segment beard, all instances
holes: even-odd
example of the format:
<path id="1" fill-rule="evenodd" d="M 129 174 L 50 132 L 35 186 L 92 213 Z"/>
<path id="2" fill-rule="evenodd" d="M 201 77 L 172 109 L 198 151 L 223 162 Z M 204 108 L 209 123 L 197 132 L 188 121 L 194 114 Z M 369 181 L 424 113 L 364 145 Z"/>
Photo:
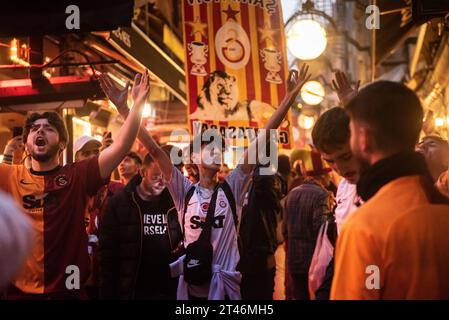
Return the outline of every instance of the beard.
<path id="1" fill-rule="evenodd" d="M 354 152 L 353 150 L 353 155 L 359 165 L 359 179 L 363 174 L 371 165 L 368 160 L 363 157 L 357 152 Z"/>
<path id="2" fill-rule="evenodd" d="M 41 153 L 35 153 L 33 148 L 31 148 L 30 155 L 33 159 L 39 162 L 46 162 L 53 158 L 59 151 L 59 146 L 58 144 L 54 144 L 56 145 L 49 146 L 47 152 L 43 154 Z"/>

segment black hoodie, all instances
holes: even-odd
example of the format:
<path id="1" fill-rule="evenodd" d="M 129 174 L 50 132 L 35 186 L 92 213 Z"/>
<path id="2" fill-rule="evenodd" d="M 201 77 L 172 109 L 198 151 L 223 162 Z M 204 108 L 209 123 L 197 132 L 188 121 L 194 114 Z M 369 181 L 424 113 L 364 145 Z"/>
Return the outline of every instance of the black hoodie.
<path id="1" fill-rule="evenodd" d="M 149 287 L 150 278 L 169 281 L 171 286 L 173 282 L 168 280 L 168 263 L 175 260 L 182 252 L 182 232 L 178 222 L 178 216 L 169 192 L 166 188 L 157 199 L 146 206 L 144 201 L 140 199 L 136 191 L 136 187 L 141 184 L 142 178 L 137 174 L 127 185 L 123 191 L 113 196 L 110 200 L 99 231 L 100 288 L 100 299 L 127 299 L 142 298 L 142 291 L 146 291 L 144 296 L 167 297 L 166 287 L 159 284 Z M 149 207 L 157 209 L 157 219 L 161 219 L 160 214 L 166 214 L 167 230 L 162 226 L 149 226 L 149 220 L 157 221 L 155 216 L 154 220 L 147 211 Z M 169 252 L 162 254 L 155 254 L 158 248 L 167 247 Z M 154 234 L 154 227 L 160 235 L 150 239 L 146 236 Z M 164 270 L 157 271 L 147 267 L 153 265 Z M 166 277 L 161 277 L 162 273 Z"/>

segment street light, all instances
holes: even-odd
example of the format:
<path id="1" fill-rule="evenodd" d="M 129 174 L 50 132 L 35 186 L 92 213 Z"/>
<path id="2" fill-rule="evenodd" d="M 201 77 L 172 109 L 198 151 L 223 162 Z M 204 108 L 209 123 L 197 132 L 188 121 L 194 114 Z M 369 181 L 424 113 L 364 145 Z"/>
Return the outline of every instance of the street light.
<path id="1" fill-rule="evenodd" d="M 320 56 L 324 51 L 327 45 L 327 33 L 320 23 L 312 19 L 296 20 L 287 31 L 287 46 L 290 52 L 297 58 L 301 60 L 311 60 Z"/>
<path id="2" fill-rule="evenodd" d="M 311 129 L 314 125 L 315 121 L 314 117 L 302 115 L 301 114 L 298 118 L 298 124 L 300 128 L 307 130 Z"/>
<path id="3" fill-rule="evenodd" d="M 301 90 L 301 97 L 304 101 L 305 102 L 310 105 L 317 105 L 323 101 L 325 93 L 325 91 L 323 87 L 320 82 L 316 81 L 308 81 L 308 82 L 304 84 L 303 88 Z"/>
<path id="4" fill-rule="evenodd" d="M 438 118 L 435 119 L 435 126 L 439 127 L 444 126 L 445 122 L 443 118 L 438 117 Z"/>
<path id="5" fill-rule="evenodd" d="M 143 118 L 147 118 L 153 116 L 153 111 L 152 107 L 150 103 L 145 103 L 143 112 L 142 117 Z"/>

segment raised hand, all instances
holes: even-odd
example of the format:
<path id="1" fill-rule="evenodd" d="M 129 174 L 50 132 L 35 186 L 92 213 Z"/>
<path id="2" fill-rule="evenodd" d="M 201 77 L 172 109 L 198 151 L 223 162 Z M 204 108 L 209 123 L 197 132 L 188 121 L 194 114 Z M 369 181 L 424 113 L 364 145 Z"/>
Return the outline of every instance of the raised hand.
<path id="1" fill-rule="evenodd" d="M 134 105 L 137 105 L 142 108 L 148 95 L 150 90 L 150 79 L 149 74 L 147 69 L 146 68 L 143 74 L 138 74 L 136 75 L 134 80 L 134 84 L 132 88 L 132 96 Z"/>
<path id="2" fill-rule="evenodd" d="M 133 102 L 133 107 L 129 110 L 129 114 L 122 114 L 126 120 L 124 122 L 114 142 L 107 148 L 101 151 L 98 160 L 100 170 L 100 174 L 103 179 L 108 178 L 112 172 L 119 164 L 130 150 L 140 130 L 144 104 L 150 89 L 150 83 L 147 69 L 143 74 L 136 75 L 132 90 Z M 112 88 L 109 83 L 104 82 L 105 88 L 112 92 Z"/>
<path id="3" fill-rule="evenodd" d="M 8 141 L 7 145 L 6 145 L 4 150 L 4 154 L 9 154 L 11 155 L 15 153 L 13 152 L 19 151 L 23 152 L 24 150 L 24 145 L 22 136 L 16 136 Z"/>
<path id="4" fill-rule="evenodd" d="M 7 145 L 5 147 L 3 154 L 3 158 L 2 163 L 9 164 L 13 164 L 14 155 L 16 151 L 24 152 L 24 145 L 22 136 L 17 136 L 8 141 Z"/>
<path id="5" fill-rule="evenodd" d="M 101 151 L 105 149 L 111 145 L 113 143 L 112 134 L 111 132 L 104 132 L 102 138 L 102 142 Z"/>
<path id="6" fill-rule="evenodd" d="M 307 64 L 303 64 L 298 74 L 298 70 L 290 70 L 287 85 L 287 92 L 283 100 L 282 104 L 288 104 L 289 107 L 293 103 L 299 92 L 305 83 L 310 79 L 311 75 L 308 73 L 309 67 Z"/>
<path id="7" fill-rule="evenodd" d="M 344 106 L 356 95 L 357 95 L 360 84 L 360 81 L 357 81 L 355 87 L 352 87 L 346 76 L 344 72 L 340 71 L 336 71 L 335 74 L 335 80 L 332 80 L 333 89 L 337 94 L 341 104 Z"/>
<path id="8" fill-rule="evenodd" d="M 308 64 L 304 64 L 299 71 L 295 70 L 290 71 L 287 83 L 287 92 L 282 101 L 278 107 L 267 121 L 264 126 L 263 130 L 258 135 L 257 139 L 250 143 L 249 147 L 245 151 L 240 162 L 240 168 L 245 174 L 250 174 L 257 164 L 249 163 L 249 154 L 256 154 L 267 147 L 267 141 L 271 138 L 271 134 L 266 134 L 271 130 L 276 129 L 280 126 L 290 107 L 295 100 L 300 90 L 306 82 L 310 79 L 311 75 L 308 72 L 309 68 Z"/>
<path id="9" fill-rule="evenodd" d="M 130 84 L 129 80 L 124 89 L 121 90 L 117 88 L 113 81 L 106 73 L 102 73 L 99 78 L 100 85 L 102 89 L 106 95 L 116 107 L 120 114 L 122 114 L 124 110 L 128 110 L 127 100 L 128 98 L 128 91 Z"/>

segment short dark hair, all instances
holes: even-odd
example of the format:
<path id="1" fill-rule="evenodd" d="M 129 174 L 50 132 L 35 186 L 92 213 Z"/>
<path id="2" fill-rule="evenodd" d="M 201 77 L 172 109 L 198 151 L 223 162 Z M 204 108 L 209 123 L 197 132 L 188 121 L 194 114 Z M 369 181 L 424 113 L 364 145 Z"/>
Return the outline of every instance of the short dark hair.
<path id="1" fill-rule="evenodd" d="M 47 119 L 48 123 L 54 127 L 55 127 L 59 135 L 60 142 L 64 142 L 66 144 L 68 141 L 68 133 L 67 129 L 63 120 L 59 114 L 55 112 L 46 112 L 42 113 L 33 113 L 27 117 L 24 129 L 23 136 L 23 140 L 25 144 L 31 128 L 36 120 L 43 119 Z"/>
<path id="2" fill-rule="evenodd" d="M 418 141 L 423 121 L 423 109 L 420 100 L 414 92 L 403 84 L 389 81 L 379 81 L 371 84 L 362 89 L 348 104 L 346 108 L 351 118 L 357 121 L 361 121 L 367 124 L 372 131 L 378 149 L 383 151 L 412 150 Z"/>
<path id="3" fill-rule="evenodd" d="M 291 170 L 290 159 L 287 155 L 279 155 L 278 158 L 278 172 L 282 175 L 286 176 L 290 174 Z"/>
<path id="4" fill-rule="evenodd" d="M 130 152 L 124 157 L 128 157 L 133 159 L 137 164 L 142 165 L 142 160 L 140 156 L 135 152 Z"/>
<path id="5" fill-rule="evenodd" d="M 312 131 L 312 138 L 314 146 L 320 151 L 328 153 L 334 151 L 349 142 L 350 136 L 350 130 L 349 125 L 350 119 L 345 110 L 340 107 L 334 107 L 323 113 L 318 119 Z"/>
<path id="6" fill-rule="evenodd" d="M 147 153 L 144 158 L 143 162 L 143 166 L 146 166 L 144 167 L 151 165 L 153 162 L 154 164 L 154 158 L 148 153 Z"/>

